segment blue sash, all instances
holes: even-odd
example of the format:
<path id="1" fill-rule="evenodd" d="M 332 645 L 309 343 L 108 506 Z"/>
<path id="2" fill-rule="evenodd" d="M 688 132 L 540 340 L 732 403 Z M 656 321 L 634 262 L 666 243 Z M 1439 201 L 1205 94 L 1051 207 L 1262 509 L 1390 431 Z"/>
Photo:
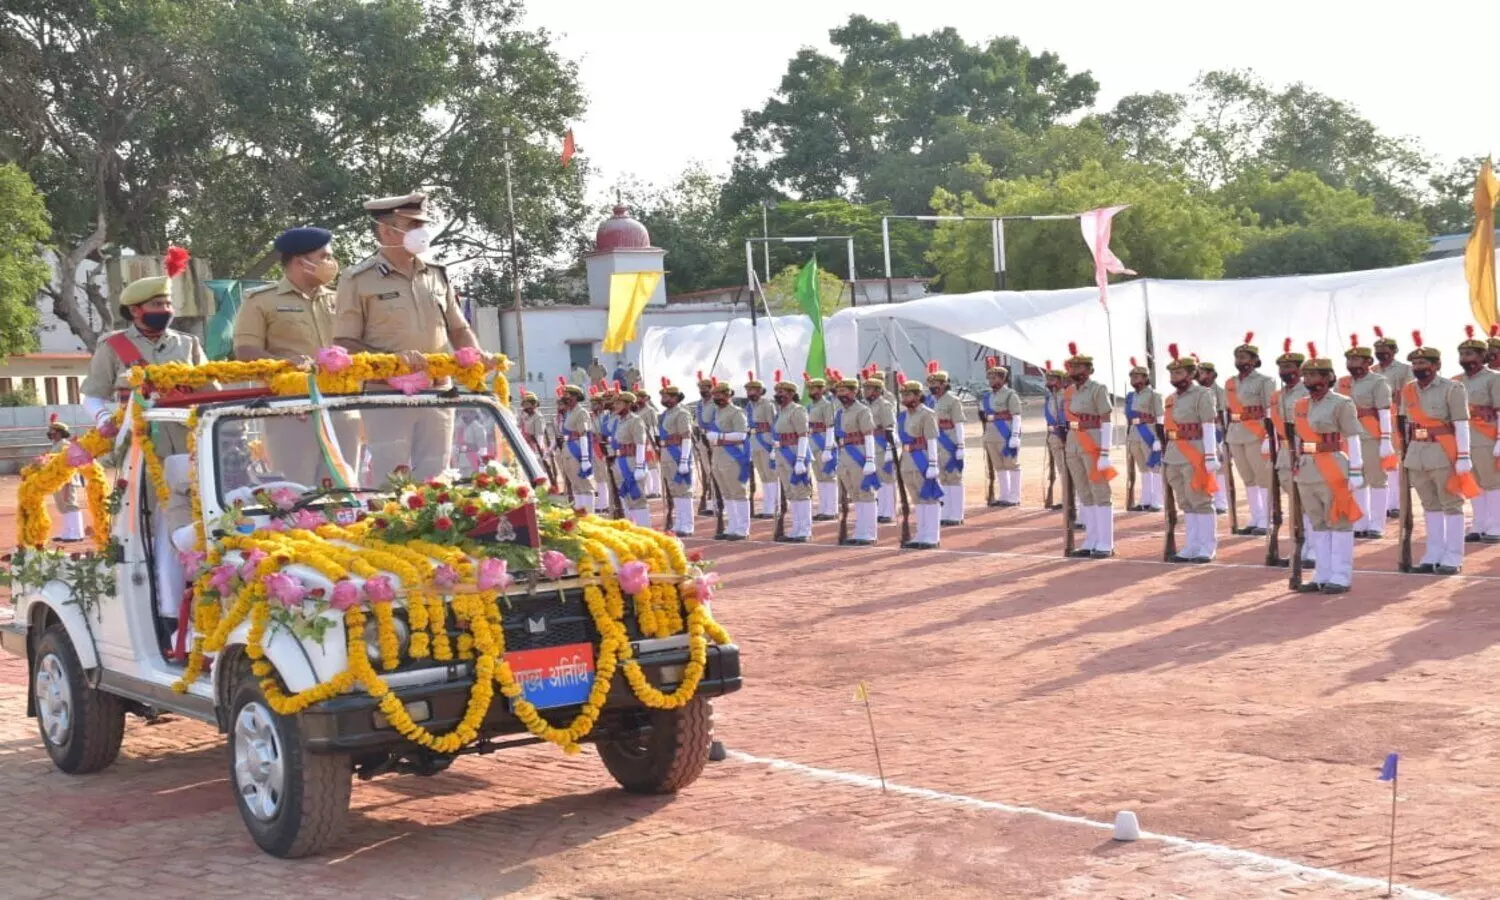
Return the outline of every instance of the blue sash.
<path id="1" fill-rule="evenodd" d="M 862 470 L 867 462 L 863 447 L 844 444 L 845 432 L 842 426 L 842 416 L 844 409 L 836 409 L 834 422 L 835 448 L 833 461 L 825 465 L 825 474 L 833 474 L 839 460 L 838 453 L 847 453 L 852 463 Z M 873 474 L 863 475 L 859 488 L 864 491 L 877 491 L 881 485 L 878 475 Z"/>
<path id="2" fill-rule="evenodd" d="M 604 453 L 611 456 L 615 445 L 614 436 L 618 427 L 618 423 L 612 414 L 607 413 L 600 416 L 598 423 L 600 435 L 603 439 Z"/>
<path id="3" fill-rule="evenodd" d="M 747 408 L 747 416 L 748 428 L 752 440 L 759 444 L 761 449 L 770 454 L 774 448 L 769 432 L 758 432 L 756 428 L 755 411 L 756 403 L 750 403 Z"/>
<path id="4" fill-rule="evenodd" d="M 618 455 L 615 459 L 615 464 L 619 473 L 619 480 L 618 487 L 621 497 L 631 499 L 642 499 L 642 492 L 634 474 L 634 460 Z"/>
<path id="5" fill-rule="evenodd" d="M 664 425 L 658 424 L 658 442 L 680 470 L 682 459 L 682 443 L 668 443 L 669 433 Z M 683 474 L 674 470 L 673 481 L 682 485 L 691 485 L 691 468 L 688 474 Z"/>
<path id="6" fill-rule="evenodd" d="M 993 392 L 986 392 L 983 397 L 982 402 L 983 409 L 990 419 L 1004 443 L 1001 456 L 1008 457 L 1018 457 L 1019 450 L 1010 448 L 1010 441 L 1012 433 L 1010 421 L 997 419 L 992 404 Z"/>
<path id="7" fill-rule="evenodd" d="M 587 438 L 587 432 L 575 432 L 564 430 L 565 442 L 565 446 L 567 450 L 581 466 L 584 464 L 584 453 L 581 445 Z"/>
<path id="8" fill-rule="evenodd" d="M 795 446 L 778 448 L 781 456 L 785 462 L 790 473 L 789 480 L 791 484 L 810 484 L 811 466 L 807 467 L 808 471 L 801 475 L 795 474 L 796 452 L 797 448 Z M 775 456 L 773 454 L 773 468 Z"/>
<path id="9" fill-rule="evenodd" d="M 1139 417 L 1134 410 L 1134 404 L 1137 394 L 1133 391 L 1127 394 L 1125 401 L 1125 412 L 1127 421 L 1133 424 L 1137 431 L 1138 435 L 1148 449 L 1149 454 L 1147 462 L 1147 468 L 1155 468 L 1161 464 L 1162 453 L 1150 450 L 1158 440 L 1151 425 L 1134 421 Z"/>
<path id="10" fill-rule="evenodd" d="M 878 450 L 884 453 L 884 461 L 882 465 L 882 471 L 888 475 L 894 474 L 894 455 L 889 452 L 889 446 L 890 442 L 885 429 L 877 429 L 875 433 L 875 441 Z"/>
<path id="11" fill-rule="evenodd" d="M 748 441 L 737 444 L 729 444 L 721 445 L 716 449 L 728 453 L 729 457 L 738 465 L 738 481 L 743 484 L 748 483 L 751 477 L 752 463 Z"/>
<path id="12" fill-rule="evenodd" d="M 925 450 L 912 448 L 906 451 L 917 472 L 924 476 L 924 480 L 919 493 L 919 499 L 938 501 L 943 499 L 944 495 L 943 489 L 936 479 L 925 478 L 925 474 L 928 468 L 928 458 Z M 898 412 L 897 418 L 898 434 L 904 448 L 911 444 L 911 436 L 905 431 L 906 411 Z"/>

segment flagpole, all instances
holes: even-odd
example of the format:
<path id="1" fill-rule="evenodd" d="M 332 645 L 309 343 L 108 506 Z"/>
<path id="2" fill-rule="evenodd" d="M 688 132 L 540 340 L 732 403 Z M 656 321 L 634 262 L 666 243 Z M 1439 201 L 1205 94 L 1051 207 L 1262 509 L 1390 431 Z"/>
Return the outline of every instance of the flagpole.
<path id="1" fill-rule="evenodd" d="M 1390 840 L 1389 853 L 1388 882 L 1387 896 L 1391 896 L 1393 892 L 1396 825 L 1397 801 L 1397 787 L 1399 779 L 1399 775 L 1393 775 L 1392 780 Z"/>
<path id="2" fill-rule="evenodd" d="M 759 350 L 757 319 L 756 292 L 757 277 L 754 266 L 753 248 L 748 240 L 745 245 L 747 272 L 747 284 L 750 293 L 749 300 L 753 362 L 752 368 L 758 373 L 763 371 Z M 732 324 L 733 316 L 731 312 L 730 323 Z"/>
<path id="3" fill-rule="evenodd" d="M 509 141 L 511 130 L 510 126 L 503 126 L 502 130 L 504 159 L 506 176 L 506 191 L 512 261 L 513 301 L 513 308 L 515 315 L 518 372 L 522 381 L 529 380 L 524 343 L 524 319 L 520 281 L 517 234 L 512 183 L 511 155 Z M 504 342 L 502 326 L 500 337 L 502 346 Z"/>

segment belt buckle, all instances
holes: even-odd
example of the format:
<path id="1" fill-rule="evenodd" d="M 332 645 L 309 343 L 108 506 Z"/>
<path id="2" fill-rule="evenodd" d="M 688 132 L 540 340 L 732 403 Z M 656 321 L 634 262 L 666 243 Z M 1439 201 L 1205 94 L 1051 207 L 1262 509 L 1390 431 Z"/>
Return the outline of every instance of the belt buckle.
<path id="1" fill-rule="evenodd" d="M 1178 434 L 1177 430 L 1173 429 L 1168 429 L 1165 433 L 1168 438 L 1172 440 L 1176 440 Z"/>
<path id="2" fill-rule="evenodd" d="M 1243 420 L 1242 414 L 1238 413 L 1230 413 L 1230 420 L 1236 422 L 1244 421 Z"/>
<path id="3" fill-rule="evenodd" d="M 1301 452 L 1305 454 L 1312 454 L 1317 452 L 1318 445 L 1316 442 L 1304 441 L 1301 444 Z"/>
<path id="4" fill-rule="evenodd" d="M 1415 440 L 1427 440 L 1429 437 L 1429 432 L 1427 428 L 1418 427 L 1414 429 L 1413 436 Z"/>

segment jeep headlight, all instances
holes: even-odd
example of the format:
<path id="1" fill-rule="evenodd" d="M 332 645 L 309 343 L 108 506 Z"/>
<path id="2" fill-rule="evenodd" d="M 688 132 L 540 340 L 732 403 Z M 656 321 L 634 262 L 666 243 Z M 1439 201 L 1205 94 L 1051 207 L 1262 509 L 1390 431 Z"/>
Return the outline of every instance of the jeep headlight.
<path id="1" fill-rule="evenodd" d="M 373 663 L 378 663 L 381 657 L 378 620 L 372 616 L 365 624 L 363 632 L 363 637 L 368 659 Z M 408 648 L 410 636 L 410 628 L 405 620 L 399 616 L 392 616 L 392 623 L 393 630 L 396 637 L 400 655 L 404 656 Z"/>

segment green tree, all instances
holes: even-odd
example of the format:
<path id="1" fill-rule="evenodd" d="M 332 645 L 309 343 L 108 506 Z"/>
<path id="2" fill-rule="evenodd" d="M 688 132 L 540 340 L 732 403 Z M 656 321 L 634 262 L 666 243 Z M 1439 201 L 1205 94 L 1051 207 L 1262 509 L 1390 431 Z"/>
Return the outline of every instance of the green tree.
<path id="1" fill-rule="evenodd" d="M 0 354 L 6 355 L 30 352 L 38 345 L 36 330 L 38 322 L 37 297 L 50 280 L 49 268 L 38 253 L 50 234 L 45 205 L 28 176 L 13 164 L 0 164 Z"/>
<path id="2" fill-rule="evenodd" d="M 805 263 L 798 265 L 789 265 L 777 272 L 765 287 L 766 300 L 771 311 L 777 315 L 793 315 L 802 312 L 795 296 L 794 288 L 797 277 Z M 822 268 L 820 260 L 818 279 L 822 313 L 826 317 L 831 315 L 842 306 L 849 305 L 850 299 L 847 284 L 834 273 Z"/>
<path id="3" fill-rule="evenodd" d="M 48 288 L 55 312 L 90 349 L 100 336 L 90 318 L 107 323 L 114 317 L 110 302 L 95 289 L 76 285 L 75 274 L 85 260 L 100 260 L 105 251 L 124 244 L 148 253 L 163 249 L 169 223 L 193 190 L 199 164 L 212 138 L 212 77 L 202 64 L 202 27 L 229 4 L 207 0 L 147 0 L 125 3 L 102 0 L 0 0 L 0 58 L 5 59 L 5 77 L 0 79 L 0 159 L 17 163 L 41 189 L 50 212 L 59 272 L 57 288 Z"/>
<path id="4" fill-rule="evenodd" d="M 879 22 L 857 14 L 829 34 L 838 58 L 805 48 L 791 60 L 776 94 L 757 110 L 747 111 L 735 137 L 737 153 L 727 201 L 736 211 L 760 200 L 781 196 L 838 197 L 864 202 L 886 195 L 872 190 L 871 175 L 883 164 L 915 161 L 946 133 L 957 131 L 955 119 L 981 127 L 1003 122 L 1032 135 L 1092 103 L 1099 85 L 1088 72 L 1072 74 L 1054 53 L 1034 54 L 1013 37 L 993 38 L 983 45 L 971 44 L 951 28 L 905 37 L 895 23 Z M 925 201 L 936 182 L 916 192 Z"/>
<path id="5" fill-rule="evenodd" d="M 662 187 L 633 183 L 621 190 L 621 197 L 636 218 L 646 227 L 654 245 L 665 250 L 666 282 L 668 294 L 679 294 L 738 283 L 744 279 L 733 277 L 735 256 L 729 238 L 729 225 L 719 210 L 725 180 L 696 163 L 686 168 L 672 184 Z"/>
<path id="6" fill-rule="evenodd" d="M 1467 233 L 1472 229 L 1474 220 L 1473 205 L 1475 182 L 1484 158 L 1477 156 L 1460 158 L 1447 168 L 1433 172 L 1427 181 L 1432 194 L 1422 213 L 1422 219 L 1431 235 Z"/>
<path id="7" fill-rule="evenodd" d="M 1159 169 L 1135 163 L 1118 163 L 1108 167 L 1094 160 L 1066 173 L 989 181 L 982 194 L 955 195 L 939 189 L 932 203 L 942 214 L 989 215 L 1061 214 L 1120 204 L 1131 205 L 1114 219 L 1111 248 L 1131 268 L 1145 276 L 1164 278 L 1219 278 L 1224 272 L 1224 258 L 1240 249 L 1239 227 L 1229 212 L 1203 192 Z M 1015 222 L 1006 232 L 1009 288 L 1017 290 L 1059 289 L 1092 284 L 1094 267 L 1076 221 Z M 955 293 L 992 288 L 990 234 L 982 229 L 947 224 L 938 229 L 930 256 L 946 292 Z"/>

